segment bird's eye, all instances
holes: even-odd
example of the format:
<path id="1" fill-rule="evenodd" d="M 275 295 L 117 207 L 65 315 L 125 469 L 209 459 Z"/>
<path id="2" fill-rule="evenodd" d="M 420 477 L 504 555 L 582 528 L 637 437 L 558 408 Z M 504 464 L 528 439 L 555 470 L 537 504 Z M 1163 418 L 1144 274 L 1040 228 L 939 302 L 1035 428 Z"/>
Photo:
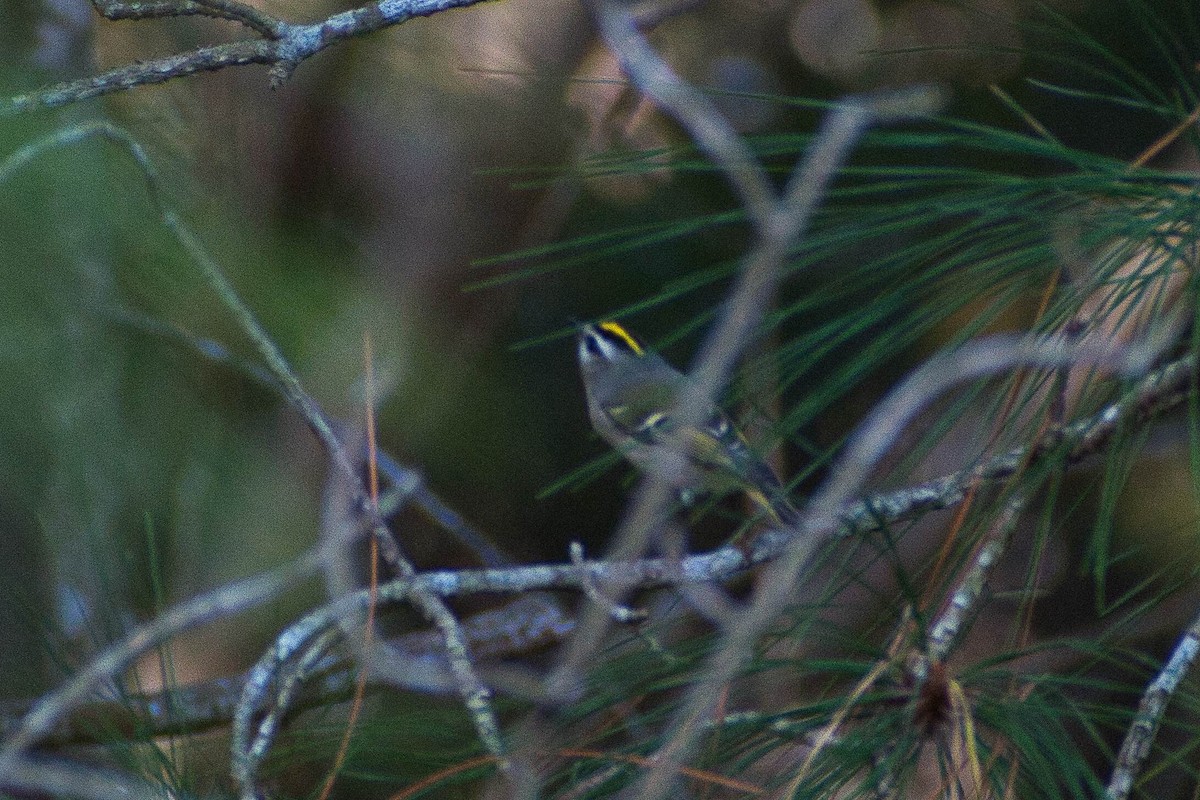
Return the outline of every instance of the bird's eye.
<path id="1" fill-rule="evenodd" d="M 604 350 L 594 336 L 587 336 L 585 342 L 585 346 L 590 356 L 601 358 L 604 356 Z"/>

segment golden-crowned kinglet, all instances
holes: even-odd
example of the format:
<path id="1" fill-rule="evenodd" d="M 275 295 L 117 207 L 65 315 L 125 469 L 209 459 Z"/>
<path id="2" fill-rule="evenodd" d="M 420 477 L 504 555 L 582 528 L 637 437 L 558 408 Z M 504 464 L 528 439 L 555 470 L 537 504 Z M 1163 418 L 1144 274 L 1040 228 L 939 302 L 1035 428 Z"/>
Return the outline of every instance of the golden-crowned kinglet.
<path id="1" fill-rule="evenodd" d="M 702 426 L 680 429 L 674 417 L 683 388 L 688 385 L 688 379 L 615 321 L 578 325 L 577 354 L 591 421 L 598 433 L 635 465 L 669 480 L 687 501 L 694 494 L 707 493 L 719 496 L 742 490 L 780 524 L 794 524 L 799 514 L 788 500 L 776 475 L 752 450 L 721 409 L 711 408 Z M 683 457 L 685 468 L 680 475 L 664 475 L 660 448 L 675 448 Z"/>

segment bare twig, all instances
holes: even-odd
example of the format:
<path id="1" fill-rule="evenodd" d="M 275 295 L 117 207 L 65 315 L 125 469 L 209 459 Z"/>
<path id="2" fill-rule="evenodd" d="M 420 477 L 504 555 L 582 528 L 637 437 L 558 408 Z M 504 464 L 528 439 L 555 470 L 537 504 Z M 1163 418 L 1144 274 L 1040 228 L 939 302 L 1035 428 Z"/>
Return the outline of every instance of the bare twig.
<path id="1" fill-rule="evenodd" d="M 416 470 L 398 462 L 382 449 L 378 454 L 379 469 L 395 488 L 400 491 L 440 527 L 451 534 L 466 548 L 476 554 L 485 566 L 495 568 L 514 565 L 514 560 L 494 545 L 487 536 L 476 528 L 432 490 L 423 476 Z M 387 498 L 381 499 L 381 506 Z"/>
<path id="2" fill-rule="evenodd" d="M 242 751 L 236 751 L 232 762 L 236 778 L 242 787 L 242 797 L 247 800 L 262 796 L 258 789 L 256 776 L 259 765 L 266 756 L 280 728 L 296 697 L 318 667 L 326 652 L 341 635 L 337 628 L 329 628 L 314 640 L 303 653 L 293 668 L 277 679 L 278 687 L 273 699 L 273 704 L 259 724 L 253 741 Z"/>
<path id="3" fill-rule="evenodd" d="M 65 128 L 26 144 L 14 151 L 0 163 L 0 183 L 4 183 L 37 158 L 53 150 L 70 146 L 91 138 L 105 139 L 119 145 L 133 160 L 146 181 L 148 192 L 153 202 L 158 203 L 159 189 L 157 172 L 141 144 L 125 130 L 105 122 L 92 121 Z"/>
<path id="4" fill-rule="evenodd" d="M 237 22 L 268 38 L 277 38 L 281 22 L 251 6 L 231 0 L 92 0 L 92 4 L 101 15 L 110 20 L 138 20 L 190 16 L 205 16 Z"/>
<path id="5" fill-rule="evenodd" d="M 296 582 L 315 573 L 321 564 L 320 552 L 314 550 L 277 569 L 212 590 L 172 608 L 144 624 L 104 650 L 62 687 L 42 697 L 37 704 L 24 718 L 20 726 L 5 742 L 0 754 L 0 775 L 4 774 L 34 745 L 105 681 L 119 677 L 140 655 L 186 630 L 257 607 L 276 597 Z"/>
<path id="6" fill-rule="evenodd" d="M 460 696 L 482 743 L 491 754 L 499 759 L 498 763 L 503 771 L 507 771 L 510 767 L 500 733 L 500 727 L 492 701 L 492 691 L 482 680 L 472 658 L 467 640 L 460 623 L 446 604 L 434 592 L 415 592 L 412 597 L 414 604 L 436 627 L 443 637 L 449 667 Z"/>
<path id="7" fill-rule="evenodd" d="M 586 597 L 599 607 L 607 609 L 613 620 L 620 624 L 627 624 L 644 621 L 648 616 L 648 612 L 644 609 L 637 609 L 624 605 L 616 603 L 604 595 L 598 584 L 589 578 L 585 578 L 581 588 Z M 584 552 L 582 544 L 572 541 L 569 547 L 569 557 L 571 565 L 580 566 L 585 564 Z"/>
<path id="8" fill-rule="evenodd" d="M 0 790 L 28 795 L 78 798 L 84 800 L 161 800 L 163 793 L 162 787 L 153 785 L 143 780 L 69 762 L 40 758 L 18 758 L 6 764 L 0 774 Z"/>
<path id="9" fill-rule="evenodd" d="M 145 695 L 125 695 L 119 700 L 93 700 L 79 703 L 39 741 L 48 746 L 94 743 L 112 731 L 143 731 L 152 737 L 201 732 L 233 723 L 237 709 L 244 706 L 250 723 L 273 707 L 268 683 L 245 704 L 239 703 L 244 686 L 255 683 L 251 671 Z M 531 652 L 563 640 L 574 628 L 574 620 L 536 595 L 523 593 L 510 603 L 467 617 L 462 623 L 471 651 L 481 658 L 506 658 Z M 295 710 L 323 707 L 347 699 L 353 691 L 357 665 L 344 654 L 332 653 L 313 668 L 290 706 Z M 435 669 L 407 688 L 422 692 L 443 694 L 454 689 L 445 667 L 441 637 L 435 632 L 417 631 L 391 640 L 392 647 L 407 654 L 410 664 L 435 664 Z M 0 738 L 14 733 L 34 704 L 33 700 L 0 701 Z M 103 720 L 106 725 L 96 726 L 96 720 Z"/>
<path id="10" fill-rule="evenodd" d="M 375 406 L 376 401 L 373 344 L 369 330 L 363 330 L 363 389 L 368 475 L 367 490 L 372 513 L 380 519 L 379 497 L 380 493 L 378 469 Z M 322 788 L 318 796 L 318 800 L 328 800 L 346 759 L 362 709 L 367 683 L 366 660 L 359 672 L 339 746 L 329 768 Z M 375 642 L 378 605 L 379 559 L 379 541 L 374 537 L 370 542 L 369 555 L 368 588 L 370 600 L 362 627 L 363 636 L 361 650 L 368 652 Z M 339 561 L 331 560 L 330 573 Z M 337 553 L 348 552 L 348 547 L 344 546 Z M 388 531 L 383 531 L 384 536 L 388 538 Z"/>
<path id="11" fill-rule="evenodd" d="M 196 48 L 188 52 L 137 62 L 94 76 L 58 84 L 38 91 L 16 96 L 0 104 L 0 114 L 12 114 L 34 109 L 60 106 L 99 96 L 196 74 L 252 64 L 269 65 L 272 87 L 280 86 L 302 62 L 332 45 L 353 37 L 363 36 L 417 17 L 425 17 L 454 8 L 472 5 L 483 0 L 380 0 L 361 7 L 334 14 L 318 22 L 307 24 L 290 23 L 230 0 L 165 0 L 96 3 L 104 14 L 113 19 L 136 19 L 204 15 L 235 20 L 264 37 Z"/>
<path id="12" fill-rule="evenodd" d="M 332 599 L 350 592 L 354 585 L 352 565 L 352 545 L 359 540 L 364 521 L 373 541 L 391 547 L 390 565 L 399 578 L 413 578 L 417 573 L 415 567 L 402 552 L 389 531 L 379 518 L 377 507 L 367 497 L 367 508 L 363 508 L 363 486 L 356 475 L 350 476 L 335 473 L 331 478 L 325 501 L 326 511 L 322 526 L 322 538 L 331 544 L 331 556 L 326 573 L 326 581 Z M 481 740 L 490 753 L 503 761 L 503 749 L 498 722 L 491 701 L 491 692 L 481 679 L 471 657 L 467 637 L 461 625 L 442 598 L 422 587 L 415 587 L 408 599 L 442 634 L 449 669 L 464 705 L 472 717 Z M 362 624 L 347 615 L 339 616 L 338 620 L 349 640 L 361 651 L 364 669 L 369 667 L 382 679 L 403 687 L 408 684 L 409 659 L 385 644 L 377 642 L 372 634 L 359 634 L 359 625 L 370 624 L 373 605 L 371 601 L 366 608 L 368 619 Z M 373 584 L 369 592 L 373 599 L 375 588 Z"/>
<path id="13" fill-rule="evenodd" d="M 514 560 L 494 545 L 488 538 L 434 492 L 419 471 L 398 461 L 385 451 L 379 449 L 377 457 L 379 471 L 388 481 L 391 487 L 380 497 L 379 514 L 386 519 L 399 512 L 402 505 L 412 502 L 437 525 L 451 534 L 466 548 L 475 554 L 486 567 L 496 568 L 514 565 Z M 244 376 L 267 388 L 282 394 L 280 386 L 271 373 L 257 364 L 239 357 L 219 342 L 187 332 L 172 324 L 126 310 L 108 312 L 116 322 L 175 343 L 205 359 L 235 370 Z M 87 134 L 107 135 L 124 132 L 101 123 Z M 345 430 L 345 424 L 335 419 L 329 422 L 334 431 Z M 0 182 L 5 176 L 7 161 L 0 165 Z M 65 143 L 76 141 L 78 137 L 73 135 Z M 118 141 L 126 144 L 123 135 Z"/>
<path id="14" fill-rule="evenodd" d="M 718 164 L 738 195 L 753 225 L 760 230 L 767 226 L 775 206 L 774 192 L 766 172 L 742 139 L 706 96 L 679 78 L 669 66 L 655 53 L 639 30 L 639 20 L 622 4 L 600 0 L 591 5 L 599 33 L 619 60 L 633 84 L 684 127 L 695 143 Z"/>
<path id="15" fill-rule="evenodd" d="M 992 570 L 1011 542 L 1012 534 L 1028 500 L 1027 492 L 1017 491 L 1007 502 L 994 522 L 987 536 L 980 545 L 971 566 L 951 594 L 948 605 L 930 628 L 927 637 L 926 651 L 920 665 L 913 671 L 918 680 L 923 680 L 929 663 L 944 661 L 986 595 Z"/>
<path id="16" fill-rule="evenodd" d="M 259 659 L 242 685 L 241 696 L 234 713 L 230 745 L 232 777 L 244 794 L 253 790 L 258 765 L 264 757 L 274 735 L 276 710 L 287 707 L 288 703 L 279 701 L 286 692 L 286 681 L 280 679 L 289 663 L 299 655 L 302 661 L 305 653 L 312 653 L 323 640 L 340 632 L 337 624 L 340 617 L 332 614 L 324 614 L 317 619 L 311 614 L 287 629 Z M 265 709 L 266 714 L 262 724 L 255 728 L 255 717 Z M 281 688 L 273 701 L 269 700 L 271 689 L 278 682 Z M 296 669 L 298 688 L 303 679 L 302 670 Z"/>
<path id="17" fill-rule="evenodd" d="M 846 504 L 858 493 L 872 471 L 919 412 L 946 391 L 961 383 L 1025 366 L 1060 367 L 1083 365 L 1101 366 L 1127 376 L 1146 372 L 1160 353 L 1154 342 L 1144 347 L 1125 347 L 1048 339 L 1038 340 L 1023 336 L 997 335 L 969 342 L 954 350 L 944 351 L 915 370 L 887 395 L 859 425 L 830 471 L 830 477 L 810 502 L 803 525 L 808 534 L 821 536 L 828 535 L 838 528 Z"/>
<path id="18" fill-rule="evenodd" d="M 358 479 L 356 463 L 347 452 L 331 421 L 312 397 L 303 389 L 297 376 L 278 347 L 234 288 L 216 262 L 180 217 L 171 209 L 160 203 L 159 208 L 162 221 L 188 254 L 204 279 L 217 295 L 245 335 L 250 339 L 279 388 L 284 398 L 301 416 L 318 439 L 336 469 L 360 486 L 356 494 L 360 501 L 366 499 L 366 493 Z"/>
<path id="19" fill-rule="evenodd" d="M 1133 721 L 1118 753 L 1106 792 L 1107 800 L 1123 800 L 1128 797 L 1147 758 L 1171 697 L 1200 652 L 1200 616 L 1196 616 L 1187 628 L 1164 667 L 1146 688 Z"/>

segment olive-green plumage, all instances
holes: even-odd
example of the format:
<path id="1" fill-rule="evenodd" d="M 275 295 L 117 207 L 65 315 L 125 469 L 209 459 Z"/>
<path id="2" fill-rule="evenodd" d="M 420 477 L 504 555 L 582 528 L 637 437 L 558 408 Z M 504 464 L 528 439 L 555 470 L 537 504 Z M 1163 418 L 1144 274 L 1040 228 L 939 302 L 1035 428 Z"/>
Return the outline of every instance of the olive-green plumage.
<path id="1" fill-rule="evenodd" d="M 718 496 L 742 490 L 778 521 L 790 525 L 798 516 L 773 471 L 751 449 L 721 410 L 713 406 L 703 426 L 680 430 L 674 416 L 681 391 L 687 384 L 687 377 L 650 350 L 615 321 L 580 326 L 577 341 L 578 360 L 587 396 L 589 415 L 594 427 L 610 444 L 641 469 L 651 471 L 671 481 L 683 494 L 710 493 Z M 664 474 L 661 447 L 671 448 L 682 455 L 685 467 L 681 474 Z"/>

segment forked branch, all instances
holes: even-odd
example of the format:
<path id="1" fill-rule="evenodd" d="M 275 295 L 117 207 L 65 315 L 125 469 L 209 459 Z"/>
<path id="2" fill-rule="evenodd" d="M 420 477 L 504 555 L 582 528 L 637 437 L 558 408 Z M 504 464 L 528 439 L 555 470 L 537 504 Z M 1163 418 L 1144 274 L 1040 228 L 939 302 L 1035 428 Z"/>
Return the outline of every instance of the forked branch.
<path id="1" fill-rule="evenodd" d="M 235 21 L 259 36 L 196 48 L 186 52 L 132 63 L 94 76 L 63 82 L 40 90 L 12 97 L 0 104 L 0 113 L 12 114 L 39 108 L 57 107 L 95 97 L 202 73 L 253 64 L 268 65 L 272 88 L 280 86 L 303 61 L 339 42 L 454 8 L 473 5 L 484 0 L 383 0 L 336 14 L 314 23 L 291 23 L 234 0 L 129 0 L 92 0 L 99 13 L 112 20 L 143 20 L 173 17 L 204 16 Z"/>

